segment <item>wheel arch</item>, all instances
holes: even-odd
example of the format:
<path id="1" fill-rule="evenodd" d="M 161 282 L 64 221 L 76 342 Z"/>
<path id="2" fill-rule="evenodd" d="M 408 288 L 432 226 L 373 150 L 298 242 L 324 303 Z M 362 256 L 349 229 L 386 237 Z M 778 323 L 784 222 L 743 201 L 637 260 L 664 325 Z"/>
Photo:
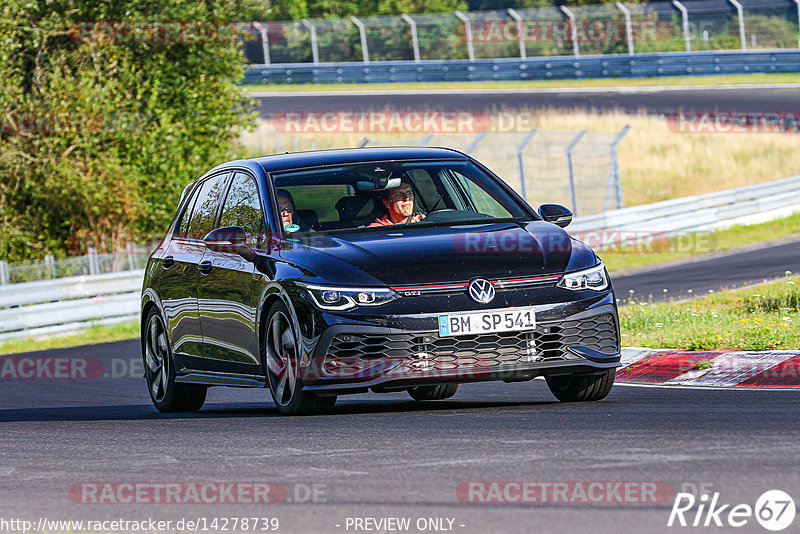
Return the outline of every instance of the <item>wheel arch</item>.
<path id="1" fill-rule="evenodd" d="M 257 330 L 259 353 L 259 357 L 265 376 L 267 371 L 264 355 L 264 346 L 265 338 L 264 334 L 269 311 L 276 302 L 282 302 L 288 309 L 292 323 L 293 328 L 298 329 L 299 325 L 297 314 L 291 298 L 282 286 L 276 281 L 265 286 L 260 299 L 257 314 Z M 298 340 L 302 340 L 302 331 L 295 332 Z M 303 354 L 302 357 L 305 358 L 303 344 L 300 342 L 300 349 Z"/>

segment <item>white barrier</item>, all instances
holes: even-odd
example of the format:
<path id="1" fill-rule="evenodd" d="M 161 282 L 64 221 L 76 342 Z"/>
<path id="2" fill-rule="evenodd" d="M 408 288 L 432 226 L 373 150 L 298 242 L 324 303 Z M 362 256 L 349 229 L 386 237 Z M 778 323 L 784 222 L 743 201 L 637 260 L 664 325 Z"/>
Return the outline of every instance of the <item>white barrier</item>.
<path id="1" fill-rule="evenodd" d="M 701 195 L 681 198 L 611 211 L 601 214 L 575 218 L 569 228 L 570 232 L 604 231 L 658 231 L 670 236 L 682 233 L 717 230 L 737 224 L 754 224 L 800 212 L 800 175 L 781 180 Z"/>
<path id="2" fill-rule="evenodd" d="M 88 325 L 134 319 L 138 317 L 144 270 L 56 279 L 0 286 L 0 340 L 15 337 L 43 335 L 79 329 Z M 658 231 L 668 235 L 719 229 L 736 224 L 761 222 L 800 211 L 800 175 L 787 179 L 708 194 L 682 198 L 612 211 L 603 214 L 576 218 L 569 228 L 571 232 L 605 231 Z"/>
<path id="3" fill-rule="evenodd" d="M 65 278 L 0 286 L 0 339 L 24 336 L 44 335 L 62 331 L 76 330 L 92 324 L 107 323 L 138 318 L 144 270 L 117 273 Z"/>

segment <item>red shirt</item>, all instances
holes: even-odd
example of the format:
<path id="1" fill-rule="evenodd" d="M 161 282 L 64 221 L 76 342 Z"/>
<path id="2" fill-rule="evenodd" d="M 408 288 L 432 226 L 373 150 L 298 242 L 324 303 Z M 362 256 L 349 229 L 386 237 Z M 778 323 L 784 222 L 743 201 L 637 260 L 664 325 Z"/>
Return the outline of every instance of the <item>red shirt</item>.
<path id="1" fill-rule="evenodd" d="M 386 226 L 395 224 L 389 217 L 388 213 L 387 215 L 371 223 L 368 227 Z M 421 216 L 421 213 L 413 213 L 411 217 Z"/>

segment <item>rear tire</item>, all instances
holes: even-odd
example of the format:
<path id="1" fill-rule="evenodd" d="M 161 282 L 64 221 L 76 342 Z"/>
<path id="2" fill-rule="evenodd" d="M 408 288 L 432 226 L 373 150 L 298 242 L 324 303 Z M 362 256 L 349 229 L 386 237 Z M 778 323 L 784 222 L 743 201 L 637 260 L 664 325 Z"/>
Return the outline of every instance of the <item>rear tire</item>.
<path id="1" fill-rule="evenodd" d="M 275 404 L 279 412 L 286 415 L 308 415 L 328 412 L 335 406 L 336 396 L 318 396 L 312 392 L 302 390 L 302 383 L 300 375 L 300 357 L 297 336 L 299 329 L 293 322 L 287 307 L 283 302 L 277 301 L 269 310 L 263 336 L 263 356 L 270 389 Z"/>
<path id="2" fill-rule="evenodd" d="M 145 318 L 145 328 L 142 334 L 142 347 L 146 381 L 152 402 L 160 412 L 196 412 L 202 407 L 206 399 L 207 387 L 175 383 L 175 372 L 171 349 L 164 322 L 157 309 L 152 307 Z"/>
<path id="3" fill-rule="evenodd" d="M 435 400 L 441 400 L 449 398 L 455 395 L 458 388 L 458 384 L 441 384 L 433 386 L 418 386 L 408 390 L 409 395 L 414 399 L 418 401 Z"/>
<path id="4" fill-rule="evenodd" d="M 612 389 L 615 379 L 616 369 L 609 369 L 608 371 L 598 374 L 577 374 L 561 376 L 546 376 L 546 381 L 550 390 L 557 399 L 562 402 L 574 402 L 597 401 L 606 397 Z"/>

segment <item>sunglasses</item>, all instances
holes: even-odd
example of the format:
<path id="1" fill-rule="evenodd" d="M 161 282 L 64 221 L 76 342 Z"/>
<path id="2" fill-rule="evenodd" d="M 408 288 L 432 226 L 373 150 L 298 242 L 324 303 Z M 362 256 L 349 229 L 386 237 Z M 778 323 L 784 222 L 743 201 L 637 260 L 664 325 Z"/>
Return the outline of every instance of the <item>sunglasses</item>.
<path id="1" fill-rule="evenodd" d="M 287 205 L 287 206 L 280 207 L 279 210 L 280 213 L 292 213 L 295 211 L 293 207 L 291 205 Z"/>
<path id="2" fill-rule="evenodd" d="M 414 195 L 411 191 L 407 193 L 393 194 L 388 198 L 392 201 L 414 200 Z"/>

